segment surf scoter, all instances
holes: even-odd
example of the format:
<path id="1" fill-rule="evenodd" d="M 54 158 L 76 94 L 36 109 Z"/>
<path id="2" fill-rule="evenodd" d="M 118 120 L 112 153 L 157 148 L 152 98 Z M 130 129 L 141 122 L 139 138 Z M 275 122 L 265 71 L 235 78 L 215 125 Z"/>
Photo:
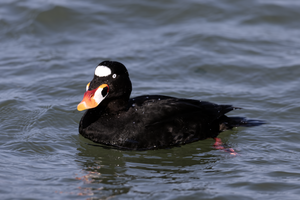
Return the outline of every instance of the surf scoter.
<path id="1" fill-rule="evenodd" d="M 82 111 L 88 109 L 83 116 L 79 125 L 79 131 L 81 135 L 95 142 L 113 146 L 123 149 L 142 150 L 149 149 L 164 148 L 193 142 L 213 137 L 216 141 L 216 145 L 220 144 L 220 140 L 217 139 L 218 134 L 223 131 L 238 126 L 253 126 L 261 123 L 260 122 L 248 120 L 242 117 L 228 117 L 224 114 L 236 109 L 240 109 L 229 105 L 219 105 L 209 102 L 158 95 L 147 95 L 130 98 L 132 87 L 128 72 L 125 66 L 119 62 L 113 61 L 103 61 L 96 68 L 93 80 L 87 84 L 85 93 L 83 99 L 78 105 L 77 110 Z"/>

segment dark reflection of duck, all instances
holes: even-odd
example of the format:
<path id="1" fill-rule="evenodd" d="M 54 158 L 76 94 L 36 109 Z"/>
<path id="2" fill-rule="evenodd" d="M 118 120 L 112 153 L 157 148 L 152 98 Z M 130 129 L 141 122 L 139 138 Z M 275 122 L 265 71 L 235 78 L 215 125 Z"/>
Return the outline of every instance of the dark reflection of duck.
<path id="1" fill-rule="evenodd" d="M 220 132 L 238 126 L 250 126 L 262 124 L 260 121 L 247 120 L 242 117 L 227 117 L 225 114 L 238 108 L 228 105 L 218 105 L 213 103 L 189 99 L 176 98 L 167 96 L 155 95 L 148 95 L 135 97 L 130 99 L 132 87 L 128 72 L 124 65 L 118 62 L 112 61 L 104 61 L 97 66 L 93 80 L 88 84 L 82 101 L 77 108 L 80 111 L 88 109 L 81 119 L 79 127 L 79 132 L 85 137 L 95 142 L 114 146 L 120 148 L 137 150 L 163 148 L 192 142 L 209 138 L 216 138 Z M 217 138 L 215 144 L 219 144 Z"/>
<path id="2" fill-rule="evenodd" d="M 186 184 L 188 179 L 189 185 L 197 185 L 203 178 L 204 174 L 213 172 L 219 169 L 214 169 L 215 163 L 220 160 L 227 158 L 214 153 L 209 145 L 210 141 L 206 140 L 201 141 L 188 145 L 182 146 L 182 148 L 171 148 L 158 151 L 123 151 L 103 145 L 90 145 L 85 138 L 80 137 L 76 158 L 76 162 L 82 170 L 75 178 L 80 182 L 79 195 L 90 196 L 96 199 L 105 197 L 107 198 L 121 195 L 125 195 L 130 191 L 136 198 L 140 194 L 138 190 L 142 189 L 146 193 L 141 193 L 144 195 L 153 193 L 153 187 L 149 187 L 149 180 L 155 185 L 162 183 L 164 190 L 168 191 L 168 186 L 172 186 L 176 187 L 176 184 Z M 206 187 L 201 185 L 201 189 L 206 189 Z M 199 148 L 199 144 L 204 147 Z"/>

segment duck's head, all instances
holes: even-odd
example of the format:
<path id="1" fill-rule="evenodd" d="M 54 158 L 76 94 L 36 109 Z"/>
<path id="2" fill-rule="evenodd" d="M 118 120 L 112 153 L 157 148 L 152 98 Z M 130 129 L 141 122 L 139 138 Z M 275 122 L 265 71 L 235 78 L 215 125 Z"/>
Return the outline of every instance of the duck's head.
<path id="1" fill-rule="evenodd" d="M 102 102 L 106 101 L 106 103 L 113 102 L 123 102 L 128 101 L 129 97 L 131 93 L 132 87 L 128 72 L 125 66 L 121 63 L 114 61 L 104 61 L 99 64 L 95 70 L 94 78 L 91 82 L 87 84 L 83 99 L 78 105 L 77 108 L 80 111 L 97 107 Z"/>

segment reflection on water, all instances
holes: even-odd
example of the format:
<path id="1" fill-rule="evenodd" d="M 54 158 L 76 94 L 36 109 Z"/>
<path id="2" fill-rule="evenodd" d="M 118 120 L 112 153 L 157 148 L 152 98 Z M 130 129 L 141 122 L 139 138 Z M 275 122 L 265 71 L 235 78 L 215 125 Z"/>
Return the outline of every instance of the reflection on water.
<path id="1" fill-rule="evenodd" d="M 146 193 L 153 193 L 152 189 L 157 190 L 156 186 L 168 184 L 168 187 L 160 188 L 161 192 L 168 192 L 169 189 L 176 188 L 181 188 L 186 180 L 194 182 L 197 186 L 201 180 L 201 173 L 209 173 L 214 172 L 214 163 L 223 158 L 222 157 L 208 153 L 212 151 L 211 141 L 201 141 L 191 145 L 185 145 L 181 147 L 176 147 L 171 149 L 143 151 L 123 151 L 110 148 L 104 148 L 100 145 L 96 147 L 94 145 L 90 145 L 88 140 L 80 138 L 84 140 L 81 144 L 78 155 L 80 158 L 84 158 L 84 162 L 77 161 L 84 171 L 81 172 L 85 175 L 75 178 L 82 181 L 82 184 L 79 188 L 79 194 L 101 198 L 135 192 L 137 196 Z M 190 189 L 194 188 L 193 183 L 191 183 Z M 198 188 L 204 190 L 205 186 Z M 203 145 L 203 149 L 198 147 Z"/>

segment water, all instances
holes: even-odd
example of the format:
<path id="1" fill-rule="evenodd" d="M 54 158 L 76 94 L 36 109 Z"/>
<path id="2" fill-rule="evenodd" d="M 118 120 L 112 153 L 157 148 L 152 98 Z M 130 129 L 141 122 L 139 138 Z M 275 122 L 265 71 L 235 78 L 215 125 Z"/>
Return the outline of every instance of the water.
<path id="1" fill-rule="evenodd" d="M 2 0 L 0 4 L 0 93 L 0 158 L 0 199 L 194 199 L 299 199 L 300 189 L 299 145 L 300 138 L 299 133 L 300 35 L 299 29 L 300 5 L 299 1 L 261 0 L 252 1 L 218 0 L 209 1 L 193 0 L 144 1 L 130 0 L 117 2 L 92 0 L 86 1 L 56 0 L 52 1 L 18 0 Z M 213 148 L 213 139 L 208 139 L 177 148 L 149 151 L 120 151 L 95 144 L 78 135 L 78 123 L 83 113 L 76 110 L 76 106 L 81 100 L 87 83 L 92 79 L 94 70 L 98 63 L 107 59 L 117 60 L 127 65 L 133 85 L 133 96 L 148 94 L 158 94 L 197 99 L 223 104 L 231 104 L 245 109 L 233 111 L 231 115 L 266 120 L 268 124 L 251 128 L 240 128 L 224 132 L 219 136 L 225 143 L 235 149 L 241 156 L 234 157 Z"/>

